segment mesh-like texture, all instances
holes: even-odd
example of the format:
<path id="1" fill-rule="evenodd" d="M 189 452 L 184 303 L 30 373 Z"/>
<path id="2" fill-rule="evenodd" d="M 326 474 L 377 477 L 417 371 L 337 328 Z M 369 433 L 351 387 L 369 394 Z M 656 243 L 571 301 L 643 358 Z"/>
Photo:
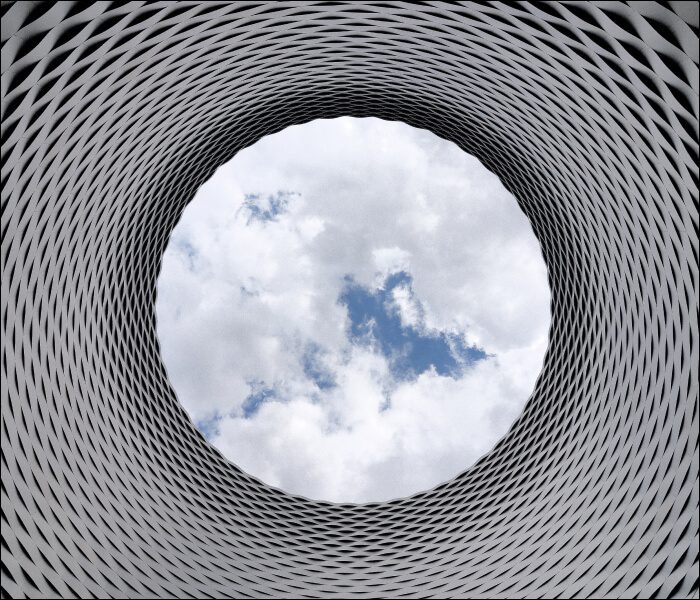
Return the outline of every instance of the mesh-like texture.
<path id="1" fill-rule="evenodd" d="M 694 2 L 428 3 L 2 2 L 2 592 L 4 596 L 327 596 L 640 597 L 698 596 L 698 10 Z M 233 466 L 199 434 L 177 401 L 160 358 L 154 311 L 157 275 L 171 230 L 199 186 L 240 149 L 288 125 L 345 115 L 396 120 L 435 132 L 482 160 L 518 199 L 542 246 L 552 292 L 552 327 L 543 371 L 520 419 L 490 453 L 455 479 L 409 498 L 367 505 L 338 505 L 299 498 L 271 488 Z"/>

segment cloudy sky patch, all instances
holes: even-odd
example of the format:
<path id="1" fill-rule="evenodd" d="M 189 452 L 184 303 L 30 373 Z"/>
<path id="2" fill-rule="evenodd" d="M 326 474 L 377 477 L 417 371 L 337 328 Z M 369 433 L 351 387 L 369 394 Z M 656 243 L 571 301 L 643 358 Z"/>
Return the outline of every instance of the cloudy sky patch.
<path id="1" fill-rule="evenodd" d="M 340 118 L 291 127 L 242 151 L 202 187 L 171 236 L 159 280 L 157 310 L 162 355 L 179 399 L 206 437 L 247 472 L 290 492 L 332 501 L 367 502 L 403 496 L 435 486 L 465 469 L 495 444 L 522 410 L 541 368 L 549 323 L 549 292 L 540 248 L 524 215 L 494 175 L 457 147 L 425 131 L 375 119 Z"/>

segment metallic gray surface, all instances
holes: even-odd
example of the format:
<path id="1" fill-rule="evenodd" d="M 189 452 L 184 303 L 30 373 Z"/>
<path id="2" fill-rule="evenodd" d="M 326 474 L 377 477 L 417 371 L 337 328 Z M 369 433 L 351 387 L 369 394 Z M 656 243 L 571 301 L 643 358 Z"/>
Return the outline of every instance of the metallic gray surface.
<path id="1" fill-rule="evenodd" d="M 2 2 L 2 596 L 161 596 L 574 597 L 698 597 L 698 28 L 696 2 L 615 2 L 443 4 L 226 3 Z M 431 130 L 481 159 L 517 197 L 543 247 L 553 297 L 550 344 L 542 373 L 520 419 L 490 453 L 455 479 L 416 496 L 378 504 L 337 505 L 290 496 L 241 472 L 203 438 L 178 403 L 160 358 L 154 311 L 157 275 L 170 232 L 197 188 L 240 149 L 289 125 L 342 115 L 381 117 Z"/>

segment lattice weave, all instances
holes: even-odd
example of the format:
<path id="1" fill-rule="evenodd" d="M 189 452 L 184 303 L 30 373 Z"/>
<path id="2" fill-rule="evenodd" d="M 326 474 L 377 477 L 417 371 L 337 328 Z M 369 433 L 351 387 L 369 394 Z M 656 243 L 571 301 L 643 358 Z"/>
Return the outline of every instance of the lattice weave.
<path id="1" fill-rule="evenodd" d="M 2 596 L 133 596 L 602 597 L 698 597 L 698 10 L 693 2 L 427 3 L 2 2 Z M 270 488 L 229 463 L 197 431 L 173 394 L 160 357 L 154 314 L 156 280 L 169 234 L 198 187 L 240 149 L 291 124 L 343 115 L 380 117 L 431 130 L 481 159 L 516 196 L 542 245 L 553 297 L 550 344 L 541 376 L 523 414 L 494 449 L 470 469 L 434 490 L 386 503 L 353 506 L 311 501 Z"/>

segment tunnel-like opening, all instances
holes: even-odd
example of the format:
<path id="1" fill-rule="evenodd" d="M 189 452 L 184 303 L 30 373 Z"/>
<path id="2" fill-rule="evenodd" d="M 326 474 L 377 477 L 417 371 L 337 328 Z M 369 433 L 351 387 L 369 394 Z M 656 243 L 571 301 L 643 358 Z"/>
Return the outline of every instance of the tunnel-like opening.
<path id="1" fill-rule="evenodd" d="M 696 522 L 697 390 L 697 23 L 684 7 L 590 3 L 407 7 L 403 4 L 178 4 L 138 6 L 103 3 L 17 3 L 3 6 L 3 329 L 3 512 L 3 588 L 10 595 L 155 595 L 290 594 L 556 596 L 697 594 Z M 157 275 L 170 232 L 197 188 L 240 149 L 290 125 L 344 115 L 399 120 L 452 141 L 495 173 L 520 203 L 542 247 L 552 294 L 550 344 L 541 375 L 523 414 L 497 446 L 466 472 L 428 492 L 386 503 L 355 506 L 308 501 L 270 488 L 229 463 L 198 433 L 175 398 L 160 358 L 154 314 Z"/>

